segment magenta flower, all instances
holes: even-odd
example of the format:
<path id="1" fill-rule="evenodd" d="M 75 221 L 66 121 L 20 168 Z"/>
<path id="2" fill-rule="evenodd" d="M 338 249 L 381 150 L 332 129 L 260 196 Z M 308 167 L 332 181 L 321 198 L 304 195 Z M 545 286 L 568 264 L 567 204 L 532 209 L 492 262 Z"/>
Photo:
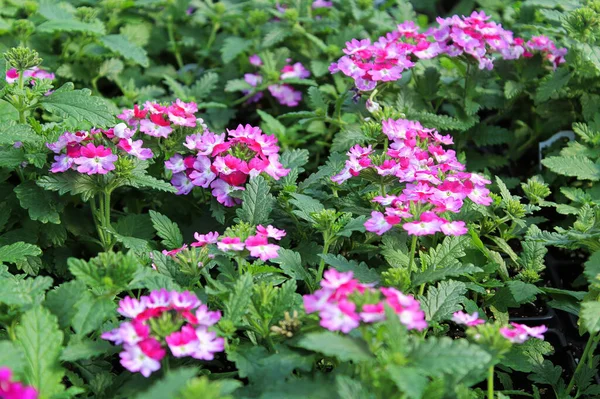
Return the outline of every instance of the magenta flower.
<path id="1" fill-rule="evenodd" d="M 403 224 L 403 228 L 407 231 L 409 235 L 414 235 L 418 236 L 434 234 L 441 231 L 441 227 L 445 222 L 444 220 L 436 215 L 432 212 L 424 212 L 420 217 L 420 219 L 416 221 Z"/>
<path id="2" fill-rule="evenodd" d="M 38 399 L 38 393 L 35 388 L 29 386 L 25 386 L 21 383 L 12 380 L 12 371 L 7 367 L 0 367 L 0 398 L 5 399 Z"/>
<path id="3" fill-rule="evenodd" d="M 269 244 L 267 237 L 260 235 L 250 236 L 246 239 L 245 244 L 246 249 L 250 251 L 251 256 L 259 258 L 264 261 L 271 259 L 277 258 L 278 254 L 279 246 L 274 244 Z"/>
<path id="4" fill-rule="evenodd" d="M 14 68 L 12 68 L 7 70 L 5 75 L 5 79 L 8 84 L 12 84 L 16 82 L 17 81 L 19 77 L 19 72 Z"/>
<path id="5" fill-rule="evenodd" d="M 257 54 L 253 54 L 253 55 L 249 57 L 249 63 L 255 66 L 259 66 L 263 65 L 263 63 L 261 59 Z"/>
<path id="6" fill-rule="evenodd" d="M 364 224 L 367 231 L 372 232 L 378 235 L 381 235 L 388 231 L 395 225 L 400 223 L 401 219 L 398 217 L 393 215 L 391 216 L 385 216 L 380 212 L 374 210 L 371 214 L 371 218 L 367 220 Z"/>
<path id="7" fill-rule="evenodd" d="M 278 85 L 271 85 L 267 87 L 272 96 L 278 100 L 280 104 L 285 106 L 294 107 L 298 105 L 302 99 L 302 92 L 294 90 L 292 86 L 285 84 Z"/>
<path id="8" fill-rule="evenodd" d="M 300 63 L 298 62 L 292 65 L 288 65 L 284 66 L 281 72 L 280 79 L 284 80 L 287 79 L 305 79 L 310 77 L 310 72 Z"/>
<path id="9" fill-rule="evenodd" d="M 500 334 L 510 341 L 519 344 L 524 342 L 530 338 L 537 338 L 543 340 L 544 338 L 543 334 L 548 330 L 546 326 L 543 325 L 535 327 L 531 327 L 521 324 L 515 323 L 511 323 L 511 327 L 502 327 L 500 330 Z"/>
<path id="10" fill-rule="evenodd" d="M 312 8 L 314 9 L 323 8 L 329 8 L 333 7 L 333 3 L 332 1 L 320 0 L 314 0 L 312 4 Z"/>
<path id="11" fill-rule="evenodd" d="M 239 237 L 223 237 L 217 244 L 218 249 L 225 252 L 230 251 L 241 251 L 244 249 L 245 245 Z"/>
<path id="12" fill-rule="evenodd" d="M 194 237 L 197 241 L 196 242 L 191 244 L 192 247 L 200 247 L 204 246 L 208 244 L 216 244 L 218 240 L 219 234 L 218 232 L 210 232 L 206 234 L 200 234 L 196 232 L 195 234 L 194 232 Z"/>
<path id="13" fill-rule="evenodd" d="M 161 365 L 160 361 L 150 356 L 144 351 L 140 345 L 123 345 L 124 352 L 120 352 L 121 364 L 122 366 L 131 372 L 140 372 L 145 377 L 149 377 L 154 372 L 160 369 Z"/>
<path id="14" fill-rule="evenodd" d="M 81 148 L 81 157 L 75 159 L 74 162 L 78 165 L 77 171 L 81 173 L 85 173 L 89 175 L 96 174 L 106 174 L 110 171 L 114 170 L 115 168 L 114 162 L 118 159 L 117 155 L 113 154 L 111 148 L 105 148 L 103 145 L 95 146 L 92 142 Z"/>
<path id="15" fill-rule="evenodd" d="M 261 235 L 268 238 L 272 238 L 279 241 L 280 240 L 284 237 L 286 236 L 286 231 L 282 230 L 276 228 L 271 225 L 269 225 L 265 228 L 264 226 L 260 225 L 258 225 L 256 229 L 257 233 L 257 235 Z"/>
<path id="16" fill-rule="evenodd" d="M 479 318 L 478 312 L 475 312 L 471 315 L 462 311 L 458 311 L 453 314 L 452 319 L 455 323 L 464 325 L 469 326 L 474 326 L 485 323 L 485 321 Z"/>

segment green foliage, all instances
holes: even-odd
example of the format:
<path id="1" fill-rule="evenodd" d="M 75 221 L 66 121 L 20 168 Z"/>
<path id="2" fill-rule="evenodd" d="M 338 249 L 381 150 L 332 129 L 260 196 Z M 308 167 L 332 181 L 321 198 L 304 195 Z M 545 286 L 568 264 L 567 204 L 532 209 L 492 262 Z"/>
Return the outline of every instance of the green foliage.
<path id="1" fill-rule="evenodd" d="M 158 235 L 162 239 L 162 243 L 165 247 L 173 249 L 174 248 L 180 248 L 183 244 L 183 238 L 179 227 L 167 217 L 155 211 L 150 210 L 149 214 L 152 220 L 152 224 Z"/>
<path id="2" fill-rule="evenodd" d="M 241 207 L 237 212 L 237 216 L 243 221 L 255 225 L 268 223 L 270 214 L 272 209 L 273 197 L 269 192 L 269 186 L 261 175 L 250 180 L 242 197 L 243 202 Z"/>
<path id="3" fill-rule="evenodd" d="M 87 122 L 95 126 L 102 127 L 108 127 L 114 124 L 114 119 L 110 110 L 107 104 L 102 98 L 91 96 L 91 91 L 86 89 L 80 90 L 73 90 L 73 85 L 67 84 L 56 91 L 55 93 L 40 100 L 41 106 L 50 113 L 54 113 L 63 118 L 73 118 L 79 122 Z"/>
<path id="4" fill-rule="evenodd" d="M 319 352 L 331 357 L 335 357 L 342 361 L 362 362 L 371 360 L 372 356 L 364 342 L 347 336 L 341 336 L 331 332 L 325 331 L 306 334 L 297 342 L 297 346 L 302 348 Z"/>

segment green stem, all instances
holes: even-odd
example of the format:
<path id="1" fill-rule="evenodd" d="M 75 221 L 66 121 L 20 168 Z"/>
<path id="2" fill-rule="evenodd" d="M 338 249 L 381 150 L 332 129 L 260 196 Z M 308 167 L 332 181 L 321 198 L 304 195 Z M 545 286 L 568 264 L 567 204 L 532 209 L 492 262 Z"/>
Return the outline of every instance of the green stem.
<path id="1" fill-rule="evenodd" d="M 410 252 L 409 256 L 409 262 L 408 267 L 409 273 L 412 269 L 412 265 L 413 267 L 415 255 L 417 242 L 418 238 L 415 234 L 412 239 Z"/>
<path id="2" fill-rule="evenodd" d="M 169 40 L 171 47 L 176 59 L 179 69 L 182 69 L 184 65 L 183 62 L 182 57 L 179 51 L 179 49 L 176 42 L 174 32 L 173 20 L 171 16 L 169 16 L 167 22 L 167 28 Z"/>
<path id="3" fill-rule="evenodd" d="M 488 378 L 487 382 L 488 392 L 488 399 L 493 399 L 494 397 L 494 367 L 493 365 L 489 367 L 488 372 Z"/>
<path id="4" fill-rule="evenodd" d="M 98 235 L 99 238 L 103 248 L 104 248 L 105 244 L 105 236 L 102 227 L 103 224 L 101 220 L 102 219 L 102 215 L 96 204 L 96 198 L 92 197 L 90 201 L 90 205 L 92 212 L 94 224 L 95 224 Z"/>
<path id="5" fill-rule="evenodd" d="M 323 276 L 325 265 L 325 259 L 321 258 L 318 271 L 316 283 L 317 284 L 320 282 Z M 331 244 L 330 239 L 328 234 L 324 234 L 324 244 L 322 254 L 324 255 L 328 254 L 330 245 Z"/>
<path id="6" fill-rule="evenodd" d="M 19 121 L 22 125 L 26 123 L 25 116 L 25 102 L 23 96 L 21 95 L 19 99 L 19 110 L 18 108 L 19 116 Z M 23 75 L 24 71 L 19 71 L 18 86 L 21 92 L 24 90 L 24 80 Z"/>
<path id="7" fill-rule="evenodd" d="M 581 370 L 582 365 L 586 363 L 587 359 L 590 354 L 589 352 L 593 346 L 593 343 L 598 333 L 593 333 L 595 334 L 591 334 L 588 340 L 583 353 L 579 361 L 575 371 L 570 381 L 566 391 L 567 395 L 571 392 L 574 387 L 576 378 Z"/>
<path id="8" fill-rule="evenodd" d="M 207 42 L 206 49 L 207 53 L 209 51 L 213 43 L 216 38 L 216 34 L 217 32 L 220 28 L 220 24 L 221 23 L 217 22 L 213 25 L 209 38 Z"/>
<path id="9" fill-rule="evenodd" d="M 471 63 L 467 61 L 467 68 L 465 74 L 464 98 L 464 108 L 466 108 L 467 95 L 468 95 L 470 81 L 471 69 Z"/>

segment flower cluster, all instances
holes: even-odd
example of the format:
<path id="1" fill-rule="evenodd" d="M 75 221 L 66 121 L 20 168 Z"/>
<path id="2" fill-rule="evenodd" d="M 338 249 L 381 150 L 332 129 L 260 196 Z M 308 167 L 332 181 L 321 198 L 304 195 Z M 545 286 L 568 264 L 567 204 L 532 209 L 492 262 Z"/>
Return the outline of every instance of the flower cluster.
<path id="1" fill-rule="evenodd" d="M 12 372 L 9 368 L 5 367 L 0 367 L 0 399 L 38 399 L 38 393 L 33 387 L 25 386 L 19 382 L 12 381 Z"/>
<path id="2" fill-rule="evenodd" d="M 35 67 L 30 69 L 23 71 L 23 78 L 26 80 L 31 80 L 31 85 L 35 84 L 35 81 L 30 79 L 40 79 L 55 80 L 55 74 L 47 71 L 38 67 Z M 7 70 L 5 75 L 5 79 L 8 84 L 12 84 L 18 81 L 20 75 L 18 69 L 12 68 Z"/>
<path id="3" fill-rule="evenodd" d="M 269 225 L 266 227 L 258 224 L 254 235 L 247 236 L 244 240 L 240 237 L 220 236 L 218 232 L 212 232 L 205 234 L 194 233 L 195 242 L 190 245 L 193 247 L 202 247 L 209 244 L 216 244 L 219 250 L 226 252 L 238 252 L 247 250 L 250 256 L 258 258 L 264 261 L 278 257 L 279 246 L 275 244 L 269 243 L 268 239 L 271 238 L 278 241 L 285 237 L 286 232 Z"/>
<path id="4" fill-rule="evenodd" d="M 535 338 L 543 340 L 544 338 L 543 334 L 549 329 L 543 325 L 534 327 L 530 327 L 522 324 L 514 323 L 510 323 L 510 326 L 500 327 L 499 332 L 500 334 L 511 342 L 519 344 L 523 343 L 530 338 Z M 483 324 L 486 322 L 480 318 L 477 312 L 470 314 L 460 311 L 454 313 L 452 319 L 457 324 L 464 325 L 468 327 L 472 327 Z"/>
<path id="5" fill-rule="evenodd" d="M 179 99 L 167 106 L 161 105 L 155 102 L 146 101 L 141 109 L 136 103 L 133 109 L 126 109 L 117 117 L 126 123 L 132 128 L 139 129 L 143 133 L 150 136 L 162 138 L 167 138 L 173 131 L 177 127 L 188 127 L 190 128 L 201 127 L 205 128 L 202 119 L 196 119 L 195 115 L 198 111 L 197 103 L 192 102 L 186 103 Z"/>
<path id="6" fill-rule="evenodd" d="M 132 320 L 124 322 L 117 328 L 102 334 L 102 338 L 123 346 L 124 351 L 120 355 L 122 366 L 132 372 L 140 372 L 145 378 L 161 368 L 161 361 L 167 354 L 166 346 L 174 357 L 190 357 L 201 360 L 213 360 L 214 354 L 224 350 L 224 340 L 208 329 L 221 319 L 221 311 L 211 311 L 193 293 L 187 292 L 168 291 L 164 289 L 152 291 L 149 296 L 143 296 L 139 299 L 127 297 L 120 301 L 118 311 L 121 315 Z"/>
<path id="7" fill-rule="evenodd" d="M 298 105 L 302 99 L 302 92 L 296 90 L 290 85 L 285 83 L 286 80 L 293 79 L 305 79 L 310 76 L 310 72 L 299 62 L 292 64 L 290 59 L 287 59 L 288 64 L 283 67 L 279 78 L 282 83 L 269 85 L 267 88 L 273 97 L 277 99 L 280 104 L 290 107 L 294 107 Z M 258 73 L 248 73 L 244 75 L 244 79 L 250 86 L 255 87 L 259 86 L 263 81 L 263 76 Z M 249 60 L 252 65 L 259 67 L 264 64 L 258 55 L 255 54 L 249 57 Z M 264 92 L 258 92 L 248 99 L 248 102 L 258 102 L 264 97 Z M 253 90 L 244 90 L 243 93 L 247 95 Z"/>
<path id="8" fill-rule="evenodd" d="M 196 154 L 188 155 L 176 154 L 165 162 L 165 167 L 173 172 L 171 182 L 180 195 L 187 194 L 196 186 L 207 188 L 212 188 L 212 194 L 222 204 L 229 207 L 239 204 L 241 200 L 230 195 L 233 191 L 244 190 L 244 186 L 248 179 L 256 176 L 263 172 L 277 180 L 289 173 L 289 169 L 285 169 L 279 160 L 279 148 L 276 136 L 263 134 L 260 128 L 249 125 L 240 125 L 234 130 L 227 130 L 227 138 L 225 133 L 216 134 L 205 129 L 202 134 L 194 134 L 187 136 L 184 146 Z"/>
<path id="9" fill-rule="evenodd" d="M 151 149 L 143 147 L 143 140 L 133 140 L 136 129 L 129 129 L 123 122 L 108 130 L 92 129 L 90 131 L 66 132 L 60 136 L 56 142 L 45 144 L 48 148 L 56 154 L 50 170 L 53 174 L 73 169 L 88 175 L 99 174 L 106 174 L 115 169 L 115 163 L 118 158 L 116 153 L 117 149 L 140 160 L 146 160 L 154 157 Z"/>
<path id="10" fill-rule="evenodd" d="M 308 313 L 319 312 L 321 326 L 332 331 L 341 331 L 346 334 L 359 326 L 360 322 L 371 323 L 385 320 L 385 305 L 389 306 L 398 316 L 400 321 L 409 329 L 424 330 L 427 326 L 424 312 L 420 309 L 420 304 L 414 297 L 404 294 L 393 288 L 383 288 L 375 289 L 371 285 L 363 284 L 353 278 L 353 272 L 339 272 L 334 269 L 329 269 L 324 274 L 324 278 L 321 282 L 321 288 L 312 294 L 303 296 L 305 311 Z M 361 307 L 356 302 L 363 302 L 366 298 L 368 303 L 363 303 Z"/>
<path id="11" fill-rule="evenodd" d="M 385 208 L 385 214 L 374 210 L 364 226 L 369 231 L 381 235 L 406 219 L 413 219 L 403 224 L 403 228 L 411 235 L 427 235 L 441 232 L 447 235 L 461 235 L 467 232 L 464 221 L 451 221 L 441 216 L 460 212 L 466 198 L 485 206 L 490 205 L 492 200 L 485 186 L 491 182 L 477 174 L 464 172 L 465 166 L 457 160 L 455 151 L 443 149 L 443 145 L 453 144 L 452 136 L 442 136 L 434 129 L 426 129 L 417 121 L 387 119 L 382 122 L 382 130 L 391 144 L 383 156 L 377 156 L 372 146 L 363 147 L 359 145 L 353 146 L 347 154 L 349 158 L 341 172 L 332 177 L 332 181 L 340 184 L 366 169 L 372 169 L 383 178 L 390 176 L 398 178 L 400 183 L 406 183 L 404 189 L 398 195 L 384 194 L 376 197 L 372 200 Z M 377 164 L 372 159 L 380 160 Z"/>
<path id="12" fill-rule="evenodd" d="M 526 57 L 531 57 L 533 51 L 539 51 L 546 59 L 550 61 L 555 69 L 560 65 L 564 63 L 567 52 L 567 48 L 557 48 L 554 42 L 545 36 L 533 36 L 526 44 L 527 50 L 524 55 Z"/>
<path id="13" fill-rule="evenodd" d="M 363 91 L 374 90 L 378 82 L 396 81 L 402 77 L 402 72 L 413 67 L 418 59 L 429 59 L 442 55 L 453 57 L 467 55 L 474 58 L 480 69 L 492 70 L 495 55 L 508 61 L 531 56 L 533 51 L 541 51 L 555 68 L 564 61 L 564 57 L 567 51 L 565 48 L 557 49 L 553 42 L 545 36 L 534 37 L 527 43 L 521 38 L 515 38 L 513 32 L 505 29 L 499 24 L 492 21 L 483 11 L 479 12 L 474 11 L 469 17 L 455 15 L 448 18 L 437 17 L 438 25 L 423 33 L 419 33 L 419 27 L 412 21 L 406 21 L 397 26 L 397 30 L 387 33 L 372 44 L 369 38 L 361 40 L 354 39 L 346 43 L 345 55 L 330 66 L 330 73 L 340 72 L 354 79 L 357 89 Z"/>

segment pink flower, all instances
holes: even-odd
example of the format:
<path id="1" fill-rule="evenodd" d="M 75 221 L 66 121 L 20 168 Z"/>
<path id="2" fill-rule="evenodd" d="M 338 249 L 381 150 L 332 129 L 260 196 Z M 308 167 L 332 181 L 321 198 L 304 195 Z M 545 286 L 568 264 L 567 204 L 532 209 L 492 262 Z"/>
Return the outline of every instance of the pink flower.
<path id="1" fill-rule="evenodd" d="M 441 230 L 445 235 L 456 236 L 467 234 L 468 230 L 465 226 L 465 223 L 462 221 L 452 221 L 454 222 L 449 222 L 445 223 L 441 226 Z"/>
<path id="2" fill-rule="evenodd" d="M 121 362 L 120 362 L 123 367 L 132 372 L 140 372 L 143 376 L 147 378 L 154 372 L 160 369 L 161 367 L 160 361 L 153 358 L 144 353 L 140 346 L 136 345 L 123 345 L 124 351 L 120 353 Z"/>
<path id="3" fill-rule="evenodd" d="M 85 173 L 89 175 L 96 174 L 106 174 L 110 171 L 114 170 L 115 168 L 114 162 L 118 159 L 117 155 L 112 154 L 112 150 L 101 145 L 96 147 L 93 143 L 90 143 L 81 148 L 81 156 L 73 161 L 78 165 L 77 171 L 81 173 Z"/>
<path id="4" fill-rule="evenodd" d="M 284 66 L 281 72 L 280 79 L 284 80 L 287 79 L 305 79 L 309 77 L 311 73 L 300 63 L 298 62 L 292 65 L 288 65 Z"/>
<path id="5" fill-rule="evenodd" d="M 280 85 L 271 85 L 267 87 L 272 96 L 278 100 L 280 104 L 285 106 L 294 107 L 298 105 L 302 99 L 302 93 L 293 89 L 290 85 L 282 84 Z"/>
<path id="6" fill-rule="evenodd" d="M 195 352 L 198 342 L 195 329 L 188 325 L 182 327 L 181 331 L 175 332 L 165 338 L 166 341 L 173 356 L 180 358 L 190 356 Z"/>
<path id="7" fill-rule="evenodd" d="M 543 340 L 544 339 L 543 334 L 548 330 L 546 326 L 543 325 L 535 327 L 531 327 L 521 324 L 515 323 L 511 323 L 512 328 L 510 327 L 502 327 L 499 332 L 506 338 L 513 343 L 522 343 L 531 337 L 536 338 Z"/>
<path id="8" fill-rule="evenodd" d="M 134 318 L 145 310 L 147 306 L 146 302 L 143 300 L 139 300 L 128 296 L 124 298 L 119 302 L 119 308 L 116 310 L 122 315 L 129 318 Z"/>
<path id="9" fill-rule="evenodd" d="M 163 288 L 162 289 L 153 291 L 150 294 L 147 298 L 146 302 L 147 308 L 151 309 L 160 308 L 165 308 L 170 306 L 172 298 L 170 292 Z"/>
<path id="10" fill-rule="evenodd" d="M 177 195 L 185 195 L 189 193 L 194 188 L 194 184 L 192 182 L 184 172 L 174 173 L 171 180 L 171 184 L 177 189 Z"/>
<path id="11" fill-rule="evenodd" d="M 160 125 L 152 122 L 152 121 L 146 119 L 140 120 L 140 131 L 150 136 L 157 137 L 167 138 L 173 129 L 168 125 Z"/>
<path id="12" fill-rule="evenodd" d="M 272 238 L 279 241 L 280 240 L 284 237 L 286 236 L 286 231 L 282 230 L 276 228 L 271 225 L 269 225 L 265 228 L 264 226 L 260 225 L 258 225 L 256 229 L 257 234 L 265 237 Z"/>
<path id="13" fill-rule="evenodd" d="M 206 305 L 201 305 L 196 311 L 195 315 L 197 319 L 199 325 L 209 327 L 217 323 L 221 318 L 221 311 L 210 311 Z"/>
<path id="14" fill-rule="evenodd" d="M 333 7 L 333 3 L 332 1 L 320 0 L 314 0 L 312 4 L 312 8 L 314 9 L 323 8 L 329 8 Z"/>
<path id="15" fill-rule="evenodd" d="M 240 199 L 232 197 L 229 194 L 237 190 L 241 190 L 244 188 L 235 187 L 228 184 L 224 180 L 220 179 L 216 179 L 211 183 L 212 193 L 214 197 L 216 197 L 218 202 L 226 206 L 231 207 L 242 202 Z"/>
<path id="16" fill-rule="evenodd" d="M 383 302 L 375 304 L 369 304 L 363 305 L 360 315 L 362 321 L 367 323 L 371 323 L 385 320 L 385 307 Z"/>
<path id="17" fill-rule="evenodd" d="M 341 331 L 346 334 L 360 325 L 360 316 L 355 312 L 356 306 L 354 303 L 346 301 L 341 301 L 337 305 L 327 304 L 319 313 L 321 320 L 320 322 L 321 326 L 331 331 Z"/>
<path id="18" fill-rule="evenodd" d="M 178 310 L 188 310 L 199 307 L 201 303 L 195 294 L 188 291 L 181 292 L 173 291 L 170 294 L 171 299 L 171 303 L 174 308 Z"/>
<path id="19" fill-rule="evenodd" d="M 446 222 L 440 218 L 432 212 L 424 212 L 420 217 L 420 219 L 416 221 L 403 224 L 403 228 L 407 231 L 409 235 L 416 235 L 418 236 L 434 234 L 437 232 L 441 231 L 441 226 Z"/>
<path id="20" fill-rule="evenodd" d="M 390 216 L 385 216 L 380 212 L 374 210 L 371 214 L 371 218 L 367 220 L 364 224 L 366 230 L 374 233 L 378 235 L 382 235 L 389 230 L 395 225 L 400 223 L 401 219 L 397 216 L 394 215 Z"/>
<path id="21" fill-rule="evenodd" d="M 204 235 L 198 233 L 194 233 L 194 237 L 197 241 L 196 242 L 191 244 L 192 247 L 200 247 L 204 246 L 208 244 L 216 244 L 218 240 L 219 234 L 218 232 L 210 232 Z"/>
<path id="22" fill-rule="evenodd" d="M 0 367 L 0 398 L 5 399 L 38 399 L 38 393 L 33 387 L 25 386 L 21 382 L 12 381 L 12 371 L 7 367 Z"/>
<path id="23" fill-rule="evenodd" d="M 211 162 L 209 158 L 202 155 L 198 155 L 193 165 L 194 169 L 189 175 L 189 177 L 195 186 L 199 186 L 204 188 L 208 188 L 211 182 L 216 178 L 216 174 L 211 170 Z"/>
<path id="24" fill-rule="evenodd" d="M 174 154 L 169 160 L 165 161 L 165 168 L 172 171 L 174 173 L 182 172 L 186 170 L 186 167 L 184 163 L 184 159 L 182 155 L 178 154 Z"/>
<path id="25" fill-rule="evenodd" d="M 196 359 L 209 361 L 214 359 L 214 354 L 218 352 L 222 352 L 224 349 L 224 339 L 220 337 L 217 337 L 216 333 L 207 330 L 206 327 L 200 327 L 196 329 L 196 337 L 198 341 L 198 345 L 196 347 L 194 352 L 191 356 Z"/>
<path id="26" fill-rule="evenodd" d="M 471 315 L 462 311 L 458 311 L 453 314 L 452 319 L 455 323 L 464 325 L 469 326 L 475 326 L 486 322 L 478 317 L 478 312 L 475 312 Z"/>
<path id="27" fill-rule="evenodd" d="M 133 141 L 130 139 L 121 139 L 117 146 L 129 154 L 141 160 L 145 160 L 153 158 L 153 153 L 151 149 L 146 148 L 142 148 L 143 140 L 139 140 Z"/>
<path id="28" fill-rule="evenodd" d="M 7 70 L 5 75 L 5 79 L 8 84 L 12 84 L 16 82 L 17 81 L 19 77 L 19 72 L 14 68 L 12 68 Z"/>
<path id="29" fill-rule="evenodd" d="M 246 244 L 242 243 L 240 238 L 238 237 L 223 237 L 222 240 L 217 243 L 217 245 L 218 249 L 225 252 L 230 251 L 241 251 L 244 249 L 245 245 Z"/>
<path id="30" fill-rule="evenodd" d="M 257 66 L 261 66 L 263 63 L 261 59 L 257 54 L 253 54 L 253 55 L 249 57 L 249 61 L 252 65 Z"/>
<path id="31" fill-rule="evenodd" d="M 279 246 L 274 244 L 269 244 L 266 236 L 258 235 L 256 236 L 250 236 L 246 239 L 245 244 L 246 249 L 250 250 L 250 256 L 257 257 L 264 261 L 271 259 L 277 258 L 278 254 Z"/>
<path id="32" fill-rule="evenodd" d="M 73 168 L 74 163 L 74 159 L 65 154 L 54 157 L 55 162 L 52 163 L 50 171 L 54 173 L 64 172 Z"/>

